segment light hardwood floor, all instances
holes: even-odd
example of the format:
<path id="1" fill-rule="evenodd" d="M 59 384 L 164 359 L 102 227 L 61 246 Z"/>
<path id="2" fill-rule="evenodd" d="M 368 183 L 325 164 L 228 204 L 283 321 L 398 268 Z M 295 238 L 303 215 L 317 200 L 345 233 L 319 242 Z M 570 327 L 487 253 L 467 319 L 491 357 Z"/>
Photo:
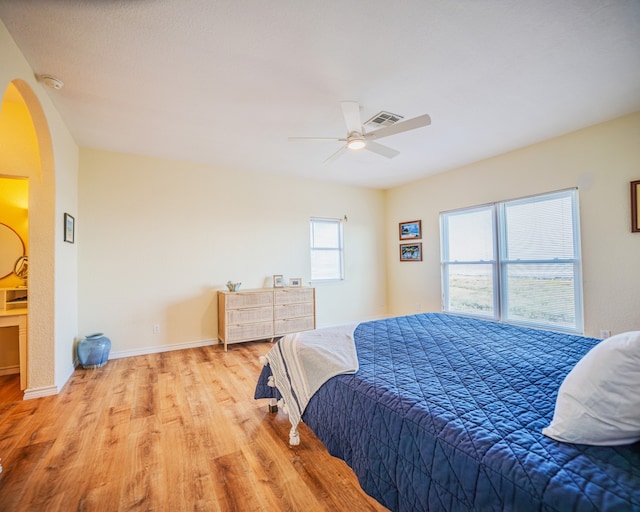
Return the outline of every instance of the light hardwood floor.
<path id="1" fill-rule="evenodd" d="M 340 460 L 332 457 L 304 424 L 300 427 L 301 444 L 295 448 L 288 445 L 289 418 L 281 412 L 276 415 L 267 412 L 266 400 L 253 400 L 253 391 L 261 367 L 257 359 L 272 346 L 265 342 L 232 345 L 227 353 L 217 346 L 111 360 L 102 368 L 90 370 L 77 369 L 59 395 L 26 401 L 16 400 L 0 403 L 0 456 L 4 470 L 0 475 L 0 511 L 13 511 L 309 511 L 382 511 L 387 510 L 362 492 L 352 471 Z"/>
<path id="2" fill-rule="evenodd" d="M 22 399 L 23 393 L 20 389 L 20 373 L 4 376 L 0 376 L 0 407 L 4 404 L 10 402 L 17 401 Z"/>

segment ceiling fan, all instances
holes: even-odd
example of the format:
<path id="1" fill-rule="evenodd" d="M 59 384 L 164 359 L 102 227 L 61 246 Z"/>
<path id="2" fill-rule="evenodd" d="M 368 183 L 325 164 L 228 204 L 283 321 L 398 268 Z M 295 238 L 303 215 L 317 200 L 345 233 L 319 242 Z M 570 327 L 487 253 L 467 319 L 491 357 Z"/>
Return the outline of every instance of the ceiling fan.
<path id="1" fill-rule="evenodd" d="M 397 122 L 366 133 L 360 117 L 360 104 L 355 101 L 341 101 L 341 107 L 347 131 L 347 135 L 343 138 L 329 137 L 289 137 L 289 141 L 338 141 L 347 143 L 326 159 L 324 163 L 334 160 L 348 150 L 366 149 L 387 158 L 393 158 L 400 153 L 396 150 L 374 141 L 378 139 L 426 126 L 431 124 L 430 116 L 426 114 L 404 121 Z M 402 119 L 402 116 L 395 116 L 395 119 Z"/>

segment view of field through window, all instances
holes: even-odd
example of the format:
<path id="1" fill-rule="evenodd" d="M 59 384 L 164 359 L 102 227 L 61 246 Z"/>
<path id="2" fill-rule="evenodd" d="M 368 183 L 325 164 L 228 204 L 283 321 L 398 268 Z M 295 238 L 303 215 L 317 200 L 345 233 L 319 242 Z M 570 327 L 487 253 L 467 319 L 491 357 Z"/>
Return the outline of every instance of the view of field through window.
<path id="1" fill-rule="evenodd" d="M 579 246 L 575 222 L 577 216 L 575 192 L 572 190 L 445 213 L 441 216 L 444 311 L 496 318 L 509 322 L 551 326 L 569 330 L 581 329 L 581 318 L 576 317 L 580 308 L 581 284 L 579 280 Z"/>
<path id="2" fill-rule="evenodd" d="M 525 277 L 516 277 L 509 278 L 509 292 L 506 308 L 506 314 L 509 319 L 524 322 L 539 322 L 556 324 L 565 327 L 570 327 L 575 324 L 574 284 L 572 278 L 560 279 Z M 482 275 L 465 275 L 461 273 L 450 275 L 449 288 L 450 310 L 454 312 L 487 316 L 493 317 L 493 283 L 490 276 Z"/>

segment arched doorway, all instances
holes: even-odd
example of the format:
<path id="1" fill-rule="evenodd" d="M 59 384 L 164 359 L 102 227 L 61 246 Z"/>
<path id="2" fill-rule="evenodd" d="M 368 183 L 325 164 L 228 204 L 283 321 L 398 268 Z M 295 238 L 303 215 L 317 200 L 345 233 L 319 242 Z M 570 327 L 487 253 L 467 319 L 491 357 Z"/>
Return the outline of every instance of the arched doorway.
<path id="1" fill-rule="evenodd" d="M 28 195 L 28 232 L 29 264 L 28 287 L 29 292 L 28 313 L 28 340 L 26 354 L 26 381 L 25 398 L 30 389 L 51 386 L 55 383 L 54 288 L 54 236 L 55 198 L 53 150 L 49 127 L 40 103 L 28 84 L 22 80 L 13 80 L 7 87 L 2 98 L 2 107 L 0 111 L 0 143 L 3 148 L 0 157 L 0 176 L 24 178 L 29 180 Z"/>

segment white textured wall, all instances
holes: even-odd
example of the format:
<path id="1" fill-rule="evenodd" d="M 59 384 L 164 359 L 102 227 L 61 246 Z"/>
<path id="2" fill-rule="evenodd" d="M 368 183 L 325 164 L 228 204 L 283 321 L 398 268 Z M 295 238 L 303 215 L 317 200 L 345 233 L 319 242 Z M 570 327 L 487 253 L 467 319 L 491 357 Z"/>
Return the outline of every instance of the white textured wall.
<path id="1" fill-rule="evenodd" d="M 75 248 L 62 247 L 60 241 L 62 222 L 59 211 L 74 211 L 76 203 L 76 183 L 78 148 L 42 85 L 37 82 L 33 71 L 4 26 L 0 21 L 0 91 L 4 91 L 11 81 L 15 84 L 29 108 L 38 138 L 41 167 L 33 166 L 31 157 L 16 156 L 11 150 L 21 145 L 9 140 L 2 140 L 3 150 L 0 159 L 0 174 L 29 177 L 29 225 L 30 249 L 29 302 L 28 391 L 42 388 L 61 389 L 73 369 L 73 347 L 77 329 L 77 267 L 75 263 Z"/>
<path id="2" fill-rule="evenodd" d="M 196 342 L 217 338 L 217 313 L 216 292 L 229 280 L 242 282 L 243 289 L 271 286 L 273 274 L 302 278 L 305 284 L 309 284 L 309 220 L 311 216 L 340 218 L 346 215 L 345 238 L 346 280 L 318 285 L 316 293 L 318 326 L 328 325 L 378 316 L 385 313 L 385 284 L 384 217 L 384 195 L 382 191 L 270 176 L 221 170 L 208 166 L 86 149 L 81 149 L 80 156 L 78 232 L 80 285 L 80 333 L 103 332 L 111 338 L 113 352 L 140 350 L 181 343 Z M 160 323 L 161 332 L 154 335 L 152 326 Z"/>
<path id="3" fill-rule="evenodd" d="M 640 233 L 630 233 L 630 181 L 640 179 L 640 113 L 631 115 L 438 175 L 388 191 L 386 221 L 390 314 L 412 314 L 419 303 L 422 311 L 437 311 L 441 310 L 439 215 L 442 211 L 573 187 L 579 188 L 583 267 L 585 334 L 598 337 L 601 328 L 617 332 L 640 329 Z M 424 261 L 420 262 L 398 262 L 398 222 L 422 219 Z"/>

